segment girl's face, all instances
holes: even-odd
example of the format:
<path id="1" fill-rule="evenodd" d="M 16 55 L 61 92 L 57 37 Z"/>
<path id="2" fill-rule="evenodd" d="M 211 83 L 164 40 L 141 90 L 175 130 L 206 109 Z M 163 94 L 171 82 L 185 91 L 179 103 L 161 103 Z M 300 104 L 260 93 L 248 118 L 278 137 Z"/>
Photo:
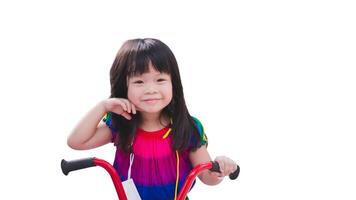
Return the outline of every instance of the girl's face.
<path id="1" fill-rule="evenodd" d="M 172 84 L 170 75 L 165 73 L 161 73 L 155 70 L 151 64 L 149 66 L 149 72 L 142 74 L 143 75 L 134 76 L 128 79 L 128 97 L 129 101 L 135 105 L 137 110 L 141 112 L 151 114 L 155 113 L 159 113 L 171 102 L 172 98 Z"/>

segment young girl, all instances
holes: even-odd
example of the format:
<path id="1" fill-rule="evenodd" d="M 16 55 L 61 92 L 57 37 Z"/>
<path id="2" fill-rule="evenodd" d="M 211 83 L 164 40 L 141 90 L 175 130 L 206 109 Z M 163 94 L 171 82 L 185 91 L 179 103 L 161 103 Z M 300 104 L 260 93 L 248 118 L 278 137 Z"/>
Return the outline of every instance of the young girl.
<path id="1" fill-rule="evenodd" d="M 211 161 L 207 148 L 207 139 L 202 125 L 199 120 L 190 115 L 186 106 L 178 66 L 175 58 L 168 46 L 156 39 L 147 38 L 126 41 L 119 50 L 110 71 L 111 94 L 110 98 L 101 101 L 84 116 L 74 129 L 68 139 L 68 144 L 71 148 L 79 150 L 91 149 L 112 142 L 116 145 L 116 153 L 114 165 L 122 180 L 133 179 L 142 200 L 167 200 L 175 198 L 191 169 L 201 163 Z M 224 176 L 228 175 L 236 170 L 237 166 L 235 162 L 224 156 L 214 158 L 220 164 L 221 173 L 211 172 L 207 170 L 198 176 L 203 183 L 210 185 L 215 185 L 221 182 Z"/>

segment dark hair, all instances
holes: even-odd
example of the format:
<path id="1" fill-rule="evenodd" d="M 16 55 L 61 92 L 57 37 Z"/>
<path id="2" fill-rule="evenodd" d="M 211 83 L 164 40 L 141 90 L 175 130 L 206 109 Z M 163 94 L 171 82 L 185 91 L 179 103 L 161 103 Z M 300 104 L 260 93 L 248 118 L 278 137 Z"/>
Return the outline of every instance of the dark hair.
<path id="1" fill-rule="evenodd" d="M 111 97 L 122 98 L 127 98 L 128 87 L 127 84 L 127 78 L 136 75 L 140 75 L 149 71 L 149 64 L 151 63 L 156 70 L 162 73 L 166 73 L 171 75 L 173 95 L 171 102 L 164 108 L 161 114 L 172 119 L 170 138 L 171 136 L 173 143 L 172 145 L 174 150 L 182 151 L 188 148 L 188 147 L 197 148 L 200 141 L 199 133 L 193 119 L 190 115 L 186 106 L 183 91 L 182 85 L 177 62 L 172 52 L 168 46 L 159 40 L 150 38 L 146 38 L 144 39 L 135 39 L 126 41 L 119 50 L 110 71 Z M 131 121 L 119 115 L 112 113 L 112 126 L 119 133 L 114 142 L 115 145 L 128 152 L 136 132 L 140 119 L 139 115 L 133 115 Z"/>

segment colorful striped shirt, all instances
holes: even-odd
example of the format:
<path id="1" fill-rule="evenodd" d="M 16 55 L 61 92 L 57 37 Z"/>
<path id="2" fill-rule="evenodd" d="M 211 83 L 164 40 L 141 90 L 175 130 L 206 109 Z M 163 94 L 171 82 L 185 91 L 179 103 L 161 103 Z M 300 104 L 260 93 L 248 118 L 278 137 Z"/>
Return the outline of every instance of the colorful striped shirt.
<path id="1" fill-rule="evenodd" d="M 162 138 L 169 129 L 168 127 L 167 127 L 157 131 L 146 131 L 142 129 L 138 129 L 133 142 L 132 151 L 134 155 L 134 158 L 131 169 L 131 177 L 134 181 L 142 200 L 169 200 L 174 199 L 177 171 L 177 163 L 176 152 L 172 150 L 172 137 Z M 123 151 L 119 148 L 117 148 L 113 166 L 117 171 L 122 181 L 127 180 L 130 161 L 130 154 Z M 179 170 L 178 193 L 184 182 L 192 167 L 189 158 L 190 149 L 179 153 Z M 198 128 L 201 138 L 201 145 L 207 144 L 207 140 L 201 123 L 195 118 L 193 118 Z M 110 119 L 106 118 L 104 120 L 108 126 L 112 129 Z M 112 131 L 113 135 L 113 141 L 117 135 L 117 131 Z"/>

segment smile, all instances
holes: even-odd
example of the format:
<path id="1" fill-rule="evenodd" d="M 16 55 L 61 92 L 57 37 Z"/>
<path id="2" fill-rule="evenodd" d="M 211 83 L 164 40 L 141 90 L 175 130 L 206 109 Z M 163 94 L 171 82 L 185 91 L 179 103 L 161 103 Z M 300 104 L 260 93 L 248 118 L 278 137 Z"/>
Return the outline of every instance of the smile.
<path id="1" fill-rule="evenodd" d="M 161 99 L 146 99 L 142 101 L 149 103 L 154 103 L 160 100 Z"/>

